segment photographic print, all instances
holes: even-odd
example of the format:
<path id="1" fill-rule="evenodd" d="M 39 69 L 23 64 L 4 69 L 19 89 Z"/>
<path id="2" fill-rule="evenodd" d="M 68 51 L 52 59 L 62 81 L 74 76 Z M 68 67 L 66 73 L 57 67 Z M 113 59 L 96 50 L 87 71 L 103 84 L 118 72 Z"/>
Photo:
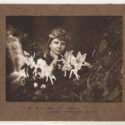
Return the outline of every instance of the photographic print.
<path id="1" fill-rule="evenodd" d="M 122 16 L 6 16 L 6 101 L 27 102 L 25 101 L 32 102 L 122 102 L 122 87 L 123 89 L 122 80 L 123 67 L 122 52 Z"/>

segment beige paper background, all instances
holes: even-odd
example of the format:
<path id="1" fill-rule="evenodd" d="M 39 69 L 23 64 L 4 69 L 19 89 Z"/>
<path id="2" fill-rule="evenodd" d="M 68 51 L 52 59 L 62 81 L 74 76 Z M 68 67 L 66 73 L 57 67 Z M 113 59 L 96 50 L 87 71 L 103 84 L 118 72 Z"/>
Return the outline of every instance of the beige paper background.
<path id="1" fill-rule="evenodd" d="M 123 99 L 122 103 L 102 103 L 104 102 L 99 103 L 93 102 L 95 103 L 89 102 L 56 102 L 6 102 L 6 83 L 5 79 L 6 72 L 6 68 L 5 64 L 6 60 L 5 54 L 6 40 L 6 16 L 122 16 L 123 18 L 123 67 L 125 64 L 125 53 L 124 55 L 125 49 L 125 43 L 124 39 L 125 33 L 125 5 L 0 5 L 0 120 L 33 120 L 38 121 L 36 120 L 53 121 L 51 120 L 58 121 L 84 121 L 125 121 L 125 87 L 124 83 L 125 79 L 125 71 L 123 74 L 123 81 L 122 79 L 123 87 Z M 70 108 L 79 109 L 79 111 L 79 112 L 65 112 L 65 110 Z M 51 112 L 50 113 L 50 109 L 53 109 L 53 107 L 55 111 L 58 109 L 59 112 Z M 82 111 L 81 113 L 80 110 Z"/>

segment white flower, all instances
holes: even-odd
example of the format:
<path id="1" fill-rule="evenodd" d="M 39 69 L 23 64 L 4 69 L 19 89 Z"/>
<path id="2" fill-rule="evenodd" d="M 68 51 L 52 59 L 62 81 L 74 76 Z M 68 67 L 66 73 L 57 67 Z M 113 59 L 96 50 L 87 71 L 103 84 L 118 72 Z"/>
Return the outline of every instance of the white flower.
<path id="1" fill-rule="evenodd" d="M 42 84 L 40 88 L 42 89 L 46 88 L 46 85 L 44 84 Z"/>
<path id="2" fill-rule="evenodd" d="M 38 87 L 38 83 L 35 82 L 34 85 L 35 88 Z"/>

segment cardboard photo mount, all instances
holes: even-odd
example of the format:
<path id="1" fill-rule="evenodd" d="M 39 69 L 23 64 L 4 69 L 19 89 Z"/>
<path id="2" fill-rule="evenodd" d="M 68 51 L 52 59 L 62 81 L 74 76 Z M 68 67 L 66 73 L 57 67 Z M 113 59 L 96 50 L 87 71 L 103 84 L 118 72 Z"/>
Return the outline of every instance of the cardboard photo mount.
<path id="1" fill-rule="evenodd" d="M 124 70 L 123 73 L 123 77 L 122 81 L 123 87 L 123 98 L 122 102 L 118 103 L 110 102 L 112 103 L 100 102 L 7 102 L 6 99 L 6 55 L 5 57 L 6 51 L 6 16 L 122 16 L 123 23 L 122 25 L 123 35 L 122 33 L 123 51 L 123 68 L 125 64 L 124 57 L 125 57 L 124 53 L 125 49 L 124 35 L 125 37 L 125 5 L 110 5 L 112 4 L 106 5 L 53 5 L 22 5 L 15 5 L 17 4 L 9 5 L 2 5 L 1 3 L 0 8 L 0 71 L 1 69 L 0 76 L 0 120 L 9 121 L 21 121 L 19 120 L 28 121 L 125 121 L 125 89 L 124 80 L 125 82 L 124 74 Z"/>

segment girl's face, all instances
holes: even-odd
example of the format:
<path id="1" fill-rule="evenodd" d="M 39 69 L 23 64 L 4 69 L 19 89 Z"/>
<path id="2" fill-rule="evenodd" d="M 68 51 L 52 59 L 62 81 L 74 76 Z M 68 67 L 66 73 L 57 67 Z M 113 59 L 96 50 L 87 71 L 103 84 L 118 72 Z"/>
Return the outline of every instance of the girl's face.
<path id="1" fill-rule="evenodd" d="M 53 54 L 58 55 L 62 54 L 64 51 L 66 47 L 66 42 L 57 38 L 56 38 L 52 40 L 49 47 L 50 47 L 50 50 Z"/>

